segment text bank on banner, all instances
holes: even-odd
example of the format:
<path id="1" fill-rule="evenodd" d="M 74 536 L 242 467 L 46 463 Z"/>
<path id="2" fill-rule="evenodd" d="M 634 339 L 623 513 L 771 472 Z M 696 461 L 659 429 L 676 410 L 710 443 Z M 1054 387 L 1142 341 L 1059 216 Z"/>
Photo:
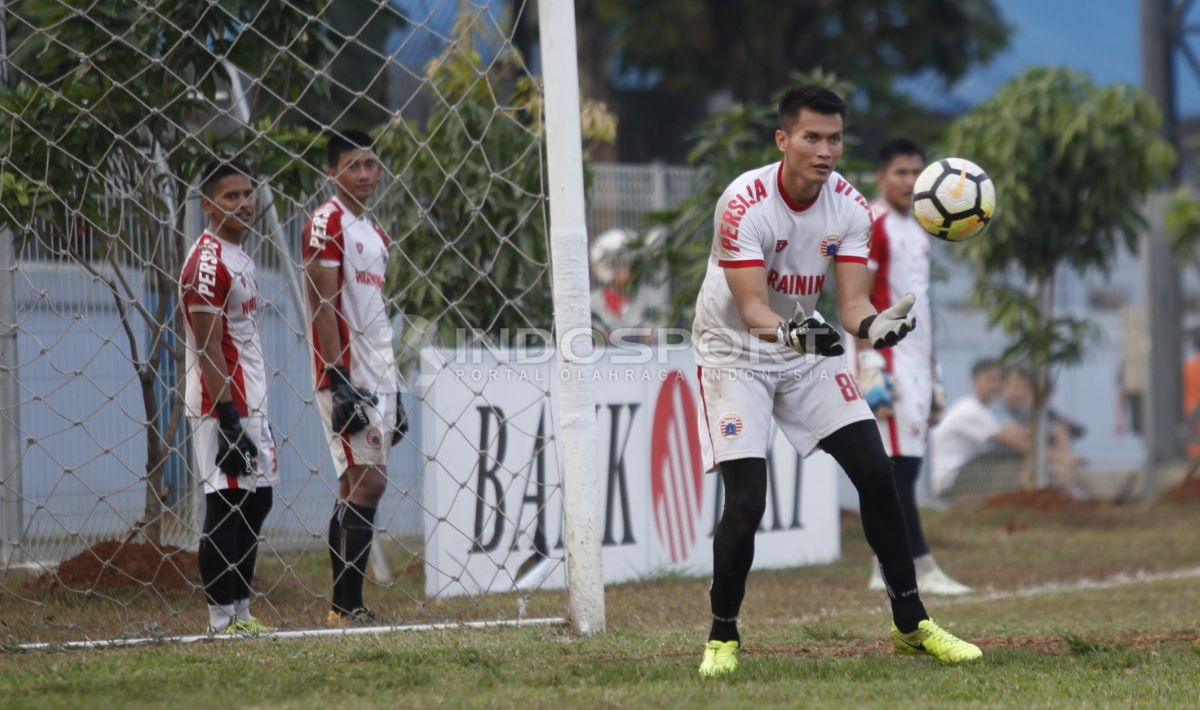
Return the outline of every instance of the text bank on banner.
<path id="1" fill-rule="evenodd" d="M 422 377 L 425 405 L 439 416 L 426 417 L 422 445 L 428 455 L 424 475 L 426 514 L 426 592 L 430 597 L 564 587 L 562 493 L 553 399 L 558 375 L 548 358 L 512 353 L 471 352 L 427 351 L 423 354 Z M 666 573 L 711 574 L 712 538 L 722 505 L 720 476 L 705 472 L 701 455 L 696 368 L 691 350 L 627 351 L 610 349 L 593 365 L 597 399 L 599 471 L 604 518 L 603 557 L 605 583 L 617 583 Z M 802 460 L 782 436 L 773 430 L 768 454 L 769 488 L 766 512 L 756 544 L 755 568 L 777 568 L 830 562 L 840 555 L 835 462 L 822 451 Z"/>

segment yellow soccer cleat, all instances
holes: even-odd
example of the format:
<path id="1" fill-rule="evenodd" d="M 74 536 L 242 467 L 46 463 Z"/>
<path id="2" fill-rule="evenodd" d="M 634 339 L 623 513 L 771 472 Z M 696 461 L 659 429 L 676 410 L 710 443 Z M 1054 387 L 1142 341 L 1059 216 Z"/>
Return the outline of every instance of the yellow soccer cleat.
<path id="1" fill-rule="evenodd" d="M 698 671 L 702 677 L 716 677 L 733 673 L 737 668 L 738 662 L 739 641 L 723 641 L 711 640 L 707 642 L 703 660 Z"/>
<path id="2" fill-rule="evenodd" d="M 348 619 L 341 614 L 334 610 L 328 610 L 325 623 L 326 627 L 337 628 L 348 626 L 349 622 Z"/>
<path id="3" fill-rule="evenodd" d="M 898 653 L 916 655 L 930 655 L 945 664 L 965 663 L 980 659 L 983 654 L 977 646 L 956 637 L 943 629 L 930 619 L 924 619 L 919 624 L 917 630 L 907 634 L 903 633 L 893 624 L 892 631 L 893 647 Z"/>
<path id="4" fill-rule="evenodd" d="M 241 631 L 248 634 L 257 635 L 272 633 L 278 629 L 267 625 L 256 618 L 252 617 L 249 619 L 236 622 L 239 626 Z"/>

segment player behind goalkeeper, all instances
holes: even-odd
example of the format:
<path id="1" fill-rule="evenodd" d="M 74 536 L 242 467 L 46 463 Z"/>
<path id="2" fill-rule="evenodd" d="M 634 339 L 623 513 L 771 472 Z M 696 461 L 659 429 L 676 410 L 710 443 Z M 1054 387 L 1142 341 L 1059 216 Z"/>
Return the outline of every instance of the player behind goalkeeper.
<path id="1" fill-rule="evenodd" d="M 212 162 L 201 173 L 201 206 L 209 225 L 189 251 L 179 281 L 186 340 L 186 407 L 193 438 L 193 450 L 205 493 L 205 517 L 198 558 L 208 604 L 210 633 L 259 633 L 272 630 L 250 615 L 250 584 L 254 573 L 259 533 L 272 504 L 272 486 L 279 482 L 274 445 L 267 417 L 267 376 L 258 327 L 258 290 L 254 260 L 242 243 L 255 217 L 256 199 L 249 168 L 238 160 Z"/>
<path id="2" fill-rule="evenodd" d="M 867 202 L 835 169 L 843 150 L 845 104 L 834 92 L 806 85 L 788 91 L 780 101 L 775 139 L 783 160 L 737 176 L 715 206 L 712 249 L 697 301 L 692 340 L 700 371 L 702 444 L 708 466 L 719 468 L 725 492 L 723 513 L 713 540 L 714 571 L 710 592 L 712 624 L 700 672 L 703 677 L 734 672 L 741 644 L 737 620 L 754 554 L 755 534 L 765 510 L 767 486 L 766 450 L 772 418 L 799 454 L 807 455 L 819 446 L 834 457 L 857 488 L 866 539 L 881 562 L 891 604 L 893 646 L 898 652 L 930 655 L 949 664 L 979 659 L 980 649 L 949 634 L 931 621 L 920 599 L 890 458 L 884 449 L 873 416 L 848 369 L 838 331 L 826 325 L 814 308 L 830 263 L 834 261 L 840 322 L 880 350 L 896 344 L 915 327 L 910 294 L 880 313 L 871 305 L 867 262 L 871 221 Z"/>
<path id="3" fill-rule="evenodd" d="M 306 223 L 302 237 L 308 313 L 312 328 L 317 403 L 340 484 L 328 532 L 333 581 L 332 603 L 326 619 L 329 626 L 377 624 L 379 619 L 364 605 L 363 586 L 377 507 L 387 485 L 386 454 L 407 429 L 406 417 L 399 399 L 399 379 L 394 363 L 391 326 L 384 289 L 390 240 L 367 213 L 367 202 L 376 189 L 382 169 L 369 136 L 359 131 L 332 132 L 327 139 L 327 171 L 336 195 L 314 211 Z"/>
<path id="4" fill-rule="evenodd" d="M 882 196 L 875 206 L 868 267 L 872 279 L 871 302 L 876 309 L 884 310 L 910 292 L 917 298 L 913 311 L 919 320 L 927 324 L 893 347 L 879 352 L 864 341 L 858 343 L 858 384 L 877 419 L 884 447 L 894 464 L 895 476 L 920 589 L 926 593 L 953 595 L 969 593 L 970 588 L 945 574 L 935 560 L 924 537 L 916 501 L 916 483 L 925 454 L 930 425 L 935 423 L 945 408 L 945 395 L 938 380 L 929 301 L 931 239 L 911 213 L 913 187 L 926 162 L 922 147 L 903 137 L 887 142 L 880 150 L 876 179 Z M 884 584 L 877 563 L 872 565 L 869 589 L 883 590 Z"/>

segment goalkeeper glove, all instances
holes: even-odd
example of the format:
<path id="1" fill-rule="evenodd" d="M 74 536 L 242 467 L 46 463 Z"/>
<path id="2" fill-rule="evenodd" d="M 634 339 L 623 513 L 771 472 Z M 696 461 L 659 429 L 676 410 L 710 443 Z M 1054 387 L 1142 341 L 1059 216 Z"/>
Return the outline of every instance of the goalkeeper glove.
<path id="1" fill-rule="evenodd" d="M 214 408 L 218 421 L 218 447 L 215 465 L 227 476 L 240 477 L 252 476 L 255 471 L 255 461 L 259 453 L 256 446 L 243 429 L 240 416 L 233 402 L 218 402 Z"/>
<path id="2" fill-rule="evenodd" d="M 841 337 L 838 331 L 826 323 L 815 309 L 812 316 L 807 316 L 803 306 L 797 303 L 791 320 L 781 322 L 777 329 L 777 340 L 800 354 L 812 353 L 824 357 L 839 356 L 845 353 L 840 341 Z"/>
<path id="3" fill-rule="evenodd" d="M 366 408 L 377 403 L 377 398 L 367 390 L 353 386 L 350 382 L 348 369 L 343 366 L 327 367 L 325 373 L 330 383 L 332 405 L 331 424 L 334 431 L 340 434 L 352 435 L 362 431 L 371 423 Z"/>
<path id="4" fill-rule="evenodd" d="M 408 432 L 409 427 L 407 414 L 402 402 L 402 397 L 400 392 L 396 392 L 396 426 L 392 436 L 391 445 L 394 446 L 400 442 Z"/>
<path id="5" fill-rule="evenodd" d="M 866 350 L 858 354 L 859 368 L 858 385 L 863 394 L 865 400 L 872 411 L 878 415 L 888 416 L 893 408 L 893 399 L 890 379 L 884 370 L 885 362 L 882 356 L 874 350 Z M 883 413 L 884 408 L 889 411 Z"/>
<path id="6" fill-rule="evenodd" d="M 910 313 L 915 301 L 913 294 L 909 293 L 892 306 L 877 314 L 865 318 L 860 325 L 857 333 L 858 337 L 869 341 L 876 350 L 895 345 L 908 333 L 915 329 L 915 315 Z"/>

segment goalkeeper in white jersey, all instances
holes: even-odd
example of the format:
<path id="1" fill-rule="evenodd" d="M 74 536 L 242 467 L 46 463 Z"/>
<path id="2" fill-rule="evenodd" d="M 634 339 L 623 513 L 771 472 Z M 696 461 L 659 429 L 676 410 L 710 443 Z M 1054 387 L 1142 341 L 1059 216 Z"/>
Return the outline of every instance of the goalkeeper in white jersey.
<path id="1" fill-rule="evenodd" d="M 892 348 L 877 351 L 864 341 L 857 343 L 858 384 L 876 417 L 884 446 L 894 465 L 897 489 L 905 517 L 910 548 L 922 592 L 952 595 L 968 593 L 971 589 L 946 575 L 933 557 L 924 536 L 916 503 L 916 484 L 926 452 L 929 427 L 945 408 L 945 397 L 938 379 L 929 298 L 931 237 L 916 220 L 911 211 L 913 187 L 926 162 L 923 149 L 914 142 L 903 138 L 887 142 L 880 150 L 876 179 L 881 195 L 874 207 L 875 215 L 868 264 L 873 281 L 870 300 L 877 310 L 885 310 L 909 292 L 917 298 L 912 312 L 926 324 Z M 871 590 L 885 589 L 878 563 L 874 563 L 868 586 Z"/>
<path id="2" fill-rule="evenodd" d="M 872 415 L 846 363 L 838 331 L 825 324 L 815 308 L 830 262 L 835 264 L 839 316 L 845 326 L 880 350 L 896 344 L 916 327 L 911 294 L 879 313 L 870 301 L 871 279 L 867 267 L 871 221 L 868 203 L 835 169 L 843 150 L 845 103 L 830 90 L 806 85 L 788 91 L 780 101 L 776 139 L 782 160 L 745 173 L 731 183 L 715 207 L 712 250 L 697 301 L 693 338 L 701 382 L 700 428 L 708 465 L 719 469 L 725 491 L 724 510 L 713 540 L 714 569 L 710 595 L 712 625 L 699 673 L 708 677 L 735 671 L 741 642 L 737 622 L 754 553 L 755 534 L 765 510 L 767 479 L 766 454 L 771 419 L 802 456 L 820 446 L 837 460 L 857 488 L 865 536 L 880 561 L 891 604 L 893 646 L 898 652 L 930 655 L 948 664 L 975 660 L 982 655 L 978 648 L 949 634 L 930 620 L 921 601 L 892 468 Z"/>
<path id="3" fill-rule="evenodd" d="M 250 614 L 251 585 L 262 524 L 272 506 L 272 488 L 279 480 L 275 457 L 275 446 L 267 419 L 267 378 L 258 325 L 258 290 L 254 260 L 243 248 L 243 238 L 255 218 L 255 191 L 247 166 L 237 160 L 211 163 L 201 174 L 201 206 L 208 219 L 207 227 L 186 256 L 179 283 L 186 337 L 186 403 L 196 464 L 205 491 L 205 518 L 197 557 L 208 603 L 210 633 L 260 633 L 271 630 Z"/>
<path id="4" fill-rule="evenodd" d="M 408 428 L 392 348 L 393 334 L 384 289 L 390 240 L 367 212 L 366 203 L 376 189 L 382 169 L 369 136 L 361 131 L 332 132 L 327 141 L 327 168 L 336 196 L 313 211 L 302 234 L 317 402 L 340 487 L 328 530 L 333 590 L 327 625 L 373 625 L 379 622 L 363 601 L 363 586 L 378 504 L 387 486 L 387 453 Z"/>

